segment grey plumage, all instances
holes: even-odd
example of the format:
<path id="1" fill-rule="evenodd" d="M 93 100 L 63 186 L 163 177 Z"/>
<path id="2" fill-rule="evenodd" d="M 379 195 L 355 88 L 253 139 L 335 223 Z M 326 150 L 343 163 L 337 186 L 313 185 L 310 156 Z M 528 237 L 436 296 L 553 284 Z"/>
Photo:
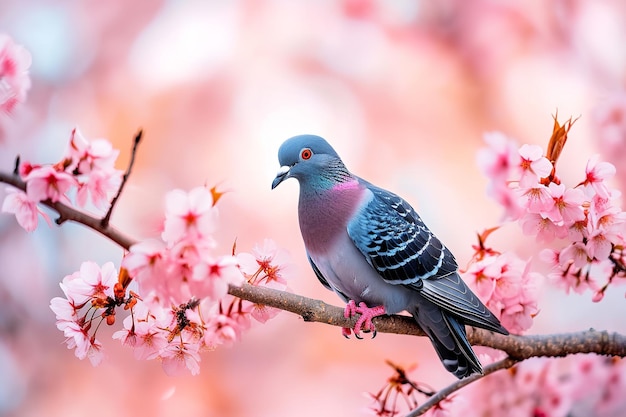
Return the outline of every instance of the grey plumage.
<path id="1" fill-rule="evenodd" d="M 446 368 L 460 378 L 483 370 L 467 339 L 464 325 L 468 324 L 505 334 L 509 334 L 496 318 L 472 292 L 458 275 L 458 267 L 454 256 L 427 227 L 412 207 L 401 198 L 350 173 L 332 147 L 321 137 L 310 135 L 292 137 L 284 142 L 279 151 L 281 169 L 272 184 L 272 189 L 287 178 L 294 177 L 300 182 L 299 221 L 309 261 L 317 277 L 325 287 L 334 291 L 345 301 L 363 302 L 369 307 L 382 305 L 388 315 L 407 310 L 427 334 Z"/>

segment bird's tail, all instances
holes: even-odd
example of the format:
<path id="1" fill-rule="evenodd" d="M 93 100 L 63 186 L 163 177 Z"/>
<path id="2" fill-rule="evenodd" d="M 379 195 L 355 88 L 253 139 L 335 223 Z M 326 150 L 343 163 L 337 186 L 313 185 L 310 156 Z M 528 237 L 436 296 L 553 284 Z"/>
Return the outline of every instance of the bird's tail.
<path id="1" fill-rule="evenodd" d="M 413 316 L 417 322 L 430 338 L 433 345 L 445 368 L 452 373 L 458 378 L 463 378 L 475 373 L 482 373 L 482 367 L 477 357 L 467 339 L 465 328 L 456 318 L 432 303 L 425 300 L 419 304 L 419 306 L 413 314 Z"/>

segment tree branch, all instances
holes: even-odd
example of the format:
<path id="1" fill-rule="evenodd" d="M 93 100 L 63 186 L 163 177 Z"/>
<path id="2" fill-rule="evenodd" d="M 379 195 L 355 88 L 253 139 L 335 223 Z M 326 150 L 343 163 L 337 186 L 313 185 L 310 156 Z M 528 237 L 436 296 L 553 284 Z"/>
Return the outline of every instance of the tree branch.
<path id="1" fill-rule="evenodd" d="M 624 357 L 626 353 L 626 336 L 618 333 L 591 330 L 564 334 L 521 336 L 511 335 L 505 336 L 482 329 L 468 327 L 468 340 L 474 345 L 488 346 L 506 352 L 511 359 L 521 360 L 536 356 L 564 356 L 575 353 L 594 353 Z M 353 327 L 357 318 L 348 319 L 344 317 L 342 308 L 295 294 L 268 288 L 245 284 L 240 287 L 232 286 L 228 289 L 231 295 L 256 303 L 273 307 L 299 315 L 307 322 L 318 322 L 341 327 Z M 58 202 L 54 203 L 48 200 L 41 203 L 60 214 L 56 221 L 59 225 L 68 220 L 82 224 L 103 235 L 127 250 L 136 242 L 110 225 L 102 225 L 101 219 Z M 373 321 L 378 332 L 422 336 L 426 335 L 411 317 L 399 315 L 377 317 Z M 25 191 L 27 185 L 15 174 L 11 174 L 0 171 L 0 181 Z"/>
<path id="2" fill-rule="evenodd" d="M 136 242 L 131 238 L 125 235 L 110 225 L 103 225 L 102 220 L 82 211 L 76 209 L 59 202 L 54 202 L 47 200 L 40 203 L 50 208 L 57 212 L 59 216 L 55 221 L 56 224 L 60 225 L 67 221 L 72 221 L 84 225 L 108 238 L 123 248 L 127 250 Z M 9 174 L 0 171 L 0 181 L 10 185 L 25 192 L 26 190 L 26 183 L 16 174 Z"/>
<path id="3" fill-rule="evenodd" d="M 405 416 L 407 417 L 416 417 L 421 415 L 438 404 L 453 393 L 475 381 L 480 379 L 490 374 L 502 369 L 509 369 L 519 361 L 510 358 L 506 358 L 490 364 L 484 367 L 483 374 L 474 374 L 464 379 L 458 380 L 429 397 L 428 400 L 423 403 L 417 408 Z"/>
<path id="4" fill-rule="evenodd" d="M 512 335 L 506 336 L 481 329 L 468 327 L 467 336 L 471 344 L 485 346 L 504 351 L 508 356 L 505 360 L 486 366 L 484 375 L 474 375 L 456 382 L 440 391 L 408 416 L 419 415 L 462 387 L 499 369 L 508 368 L 525 359 L 541 356 L 560 357 L 576 353 L 592 353 L 622 357 L 626 357 L 626 336 L 618 333 L 591 330 L 562 334 L 521 336 Z M 273 307 L 299 315 L 307 322 L 317 322 L 340 327 L 354 327 L 357 318 L 344 318 L 343 309 L 320 301 L 295 294 L 268 288 L 245 284 L 239 287 L 230 285 L 229 294 L 256 303 Z M 60 225 L 69 220 L 82 224 L 107 237 L 127 251 L 136 241 L 120 232 L 102 219 L 60 203 L 47 200 L 41 203 L 56 211 L 59 216 L 55 222 Z M 426 335 L 411 317 L 399 315 L 377 317 L 373 321 L 378 333 L 391 333 L 421 336 Z M 16 173 L 11 174 L 0 172 L 0 181 L 26 192 L 26 185 Z"/>

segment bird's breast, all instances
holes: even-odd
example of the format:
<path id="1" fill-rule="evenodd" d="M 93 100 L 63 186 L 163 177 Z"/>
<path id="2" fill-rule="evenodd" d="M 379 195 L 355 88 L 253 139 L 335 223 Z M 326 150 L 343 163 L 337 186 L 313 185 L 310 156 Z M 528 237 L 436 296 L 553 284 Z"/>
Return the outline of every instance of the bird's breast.
<path id="1" fill-rule="evenodd" d="M 299 203 L 299 223 L 305 245 L 309 253 L 326 253 L 341 235 L 346 233 L 348 223 L 367 198 L 371 198 L 365 188 L 355 181 L 334 187 L 328 190 L 307 191 L 301 192 Z"/>

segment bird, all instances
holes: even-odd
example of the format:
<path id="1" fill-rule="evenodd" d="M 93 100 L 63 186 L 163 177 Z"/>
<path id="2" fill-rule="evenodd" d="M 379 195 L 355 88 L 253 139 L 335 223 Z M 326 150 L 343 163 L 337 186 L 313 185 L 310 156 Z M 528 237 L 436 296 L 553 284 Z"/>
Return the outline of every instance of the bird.
<path id="1" fill-rule="evenodd" d="M 467 338 L 465 325 L 475 326 L 506 335 L 509 333 L 494 315 L 467 286 L 459 274 L 458 265 L 453 254 L 430 230 L 410 204 L 396 194 L 379 187 L 351 173 L 333 147 L 322 137 L 308 134 L 295 136 L 285 140 L 278 150 L 279 170 L 271 185 L 272 190 L 288 178 L 295 178 L 299 183 L 298 220 L 308 260 L 316 276 L 324 287 L 335 292 L 346 304 L 344 314 L 346 318 L 359 316 L 353 329 L 343 328 L 342 334 L 348 338 L 352 332 L 360 339 L 360 332 L 376 332 L 372 318 L 407 311 L 430 339 L 444 367 L 459 379 L 482 372 L 482 366 Z"/>

